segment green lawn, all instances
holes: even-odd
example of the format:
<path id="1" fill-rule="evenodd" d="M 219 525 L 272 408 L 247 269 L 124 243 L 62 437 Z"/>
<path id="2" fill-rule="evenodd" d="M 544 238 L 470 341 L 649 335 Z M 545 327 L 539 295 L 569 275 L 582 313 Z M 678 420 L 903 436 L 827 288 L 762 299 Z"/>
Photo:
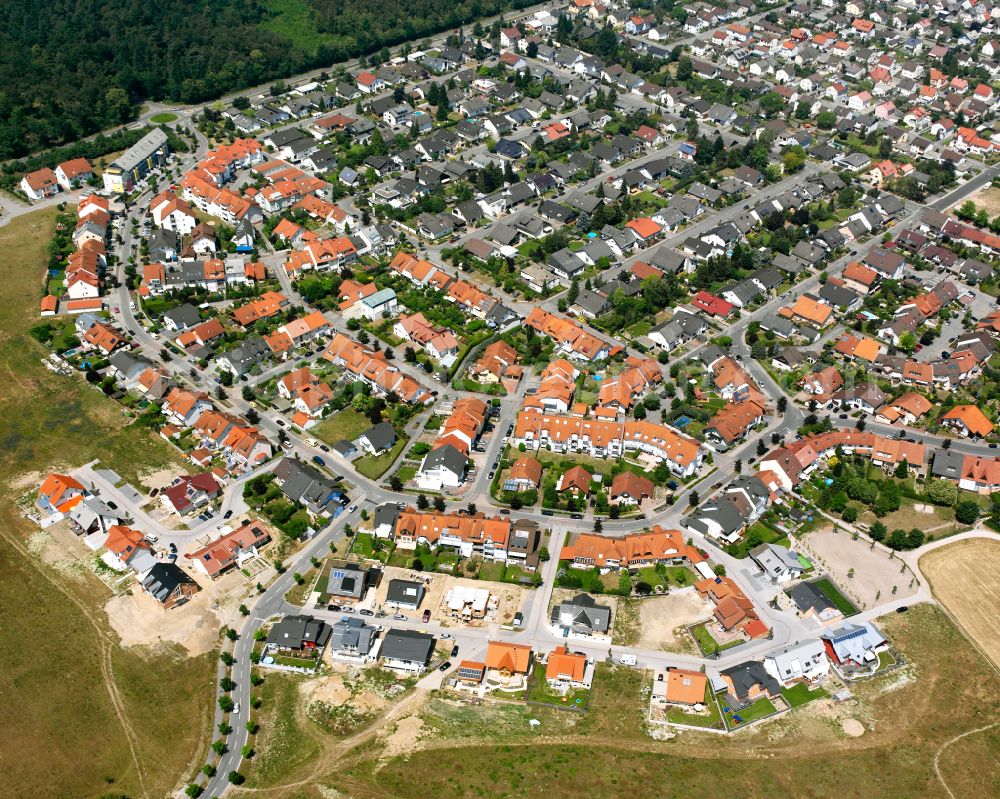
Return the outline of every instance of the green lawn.
<path id="1" fill-rule="evenodd" d="M 672 723 L 711 728 L 722 728 L 723 724 L 721 712 L 717 702 L 711 690 L 711 686 L 707 684 L 705 696 L 705 710 L 701 713 L 688 713 L 678 706 L 671 706 L 666 713 L 667 720 Z"/>
<path id="2" fill-rule="evenodd" d="M 857 614 L 858 610 L 836 587 L 829 578 L 824 577 L 813 582 L 814 587 L 818 590 L 845 616 L 849 616 Z"/>
<path id="3" fill-rule="evenodd" d="M 176 121 L 178 117 L 176 114 L 168 112 L 164 112 L 157 114 L 150 117 L 150 121 L 158 125 L 165 124 Z"/>
<path id="4" fill-rule="evenodd" d="M 535 668 L 526 698 L 532 701 L 564 706 L 585 708 L 589 704 L 590 689 L 571 689 L 564 695 L 552 690 L 545 676 L 544 667 L 539 665 Z"/>
<path id="5" fill-rule="evenodd" d="M 799 683 L 787 688 L 783 688 L 780 692 L 790 708 L 798 707 L 811 701 L 829 696 L 828 692 L 822 688 L 818 688 L 811 690 L 805 683 Z"/>
<path id="6" fill-rule="evenodd" d="M 692 585 L 696 579 L 694 573 L 688 568 L 684 566 L 666 566 L 662 574 L 653 567 L 646 567 L 640 568 L 634 582 L 645 582 L 652 586 L 661 585 L 667 586 L 671 585 L 682 586 Z"/>
<path id="7" fill-rule="evenodd" d="M 525 583 L 520 582 L 523 577 L 531 578 L 533 576 L 516 565 L 506 565 L 502 563 L 490 561 L 486 561 L 481 564 L 479 571 L 479 579 L 482 580 L 511 583 L 521 585 L 525 585 Z"/>
<path id="8" fill-rule="evenodd" d="M 380 478 L 392 465 L 409 441 L 408 436 L 400 435 L 390 451 L 379 456 L 367 455 L 354 462 L 355 469 L 362 475 L 373 480 Z"/>
<path id="9" fill-rule="evenodd" d="M 879 653 L 879 665 L 877 670 L 881 671 L 893 665 L 897 662 L 895 657 L 890 651 L 884 651 Z"/>
<path id="10" fill-rule="evenodd" d="M 726 722 L 730 729 L 738 727 L 753 722 L 771 715 L 775 713 L 776 709 L 772 701 L 766 697 L 761 697 L 755 701 L 749 706 L 734 715 L 740 716 L 741 722 L 737 723 L 731 710 L 725 713 Z"/>
<path id="11" fill-rule="evenodd" d="M 383 543 L 377 552 L 375 546 L 376 540 L 372 534 L 368 533 L 356 533 L 353 540 L 350 552 L 368 559 L 377 559 L 385 562 L 391 552 L 391 545 Z"/>
<path id="12" fill-rule="evenodd" d="M 372 427 L 371 421 L 364 415 L 350 408 L 346 408 L 324 419 L 311 430 L 314 436 L 331 445 L 341 440 L 351 441 L 358 437 L 361 433 Z"/>
<path id="13" fill-rule="evenodd" d="M 405 483 L 414 478 L 417 472 L 418 468 L 417 466 L 410 464 L 404 464 L 396 471 L 396 476 Z"/>

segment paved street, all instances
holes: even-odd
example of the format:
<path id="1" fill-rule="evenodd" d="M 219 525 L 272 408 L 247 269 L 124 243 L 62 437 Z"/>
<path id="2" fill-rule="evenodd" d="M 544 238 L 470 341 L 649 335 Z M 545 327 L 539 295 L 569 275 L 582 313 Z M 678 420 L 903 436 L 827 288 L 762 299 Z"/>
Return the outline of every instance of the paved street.
<path id="1" fill-rule="evenodd" d="M 285 602 L 284 595 L 293 586 L 293 573 L 343 538 L 345 525 L 358 526 L 361 512 L 385 503 L 413 503 L 414 494 L 390 491 L 382 481 L 366 479 L 339 455 L 311 446 L 270 412 L 262 413 L 257 427 L 275 442 L 282 433 L 292 442 L 285 454 L 307 461 L 320 455 L 328 467 L 355 487 L 350 493 L 350 507 L 287 559 L 287 568 L 260 595 L 248 586 L 249 615 L 241 621 L 231 675 L 237 686 L 231 695 L 241 712 L 228 717 L 233 729 L 215 775 L 205 786 L 207 796 L 221 796 L 228 790 L 227 773 L 240 768 L 251 708 L 250 657 L 256 632 L 276 617 L 302 610 Z M 675 502 L 643 519 L 640 526 L 680 528 L 694 491 L 702 501 L 735 478 L 737 460 L 748 466 L 761 439 L 770 446 L 771 437 L 793 439 L 805 413 L 790 401 L 785 414 L 777 414 L 773 404 L 784 392 L 752 355 L 743 338 L 748 325 L 820 285 L 816 274 L 729 324 L 722 332 L 732 338 L 730 350 L 772 401 L 765 425 L 731 450 L 714 454 L 713 468 L 701 481 L 679 488 Z M 748 575 L 748 561 L 735 559 L 701 535 L 692 534 L 693 541 L 739 583 L 772 633 L 771 637 L 742 644 L 711 658 L 634 647 L 602 646 L 574 639 L 573 646 L 598 660 L 634 655 L 639 668 L 703 667 L 711 674 L 788 643 L 814 635 L 816 631 L 796 615 L 770 607 L 778 588 Z M 453 635 L 463 658 L 481 657 L 490 638 L 498 636 L 545 651 L 565 641 L 551 630 L 548 612 L 565 535 L 591 529 L 593 521 L 532 509 L 516 511 L 517 518 L 530 519 L 551 530 L 548 546 L 551 558 L 541 566 L 542 586 L 528 594 L 523 609 L 524 627 L 508 633 L 486 628 L 456 630 L 435 624 L 393 620 L 390 626 Z M 104 498 L 128 509 L 138 528 L 157 537 L 162 548 L 174 543 L 182 554 L 197 540 L 213 534 L 231 510 L 234 522 L 249 510 L 241 495 L 248 479 L 274 468 L 277 460 L 228 483 L 215 518 L 190 522 L 190 530 L 173 530 L 139 507 L 91 463 L 75 471 Z M 152 193 L 147 187 L 135 199 L 115 227 L 122 240 L 116 276 L 121 284 L 110 298 L 116 323 L 129 333 L 142 356 L 158 364 L 166 341 L 143 328 L 143 311 L 132 309 L 123 266 L 138 244 L 131 223 L 141 220 Z M 531 377 L 525 379 L 517 392 L 500 399 L 499 412 L 483 453 L 474 454 L 481 468 L 462 490 L 462 500 L 448 502 L 451 511 L 472 503 L 487 513 L 500 511 L 489 494 L 490 474 L 503 454 L 508 430 L 515 421 Z M 239 391 L 243 385 L 258 386 L 287 371 L 291 363 L 278 363 L 226 390 L 225 400 L 215 398 L 220 383 L 186 354 L 172 351 L 166 366 L 178 382 L 210 394 L 219 408 L 243 416 L 251 407 Z M 672 248 L 825 170 L 811 161 L 801 171 L 753 193 L 745 202 L 705 213 L 686 228 L 653 245 Z M 452 388 L 405 361 L 397 351 L 394 366 L 438 394 L 435 405 L 417 415 L 407 430 L 414 440 L 440 403 L 473 394 Z M 556 199 L 589 192 L 599 184 L 647 162 L 676 152 L 681 142 L 673 140 L 660 149 L 646 152 L 638 159 L 566 188 Z M 967 182 L 926 204 L 942 211 L 966 198 L 1000 174 L 1000 164 L 983 169 Z M 196 151 L 174 157 L 169 171 L 189 169 L 207 150 L 208 142 L 190 123 L 205 106 L 171 109 L 195 133 Z M 311 311 L 282 267 L 288 253 L 268 246 L 263 259 L 292 303 Z M 0 196 L 1 223 L 57 202 L 72 202 L 73 195 L 64 194 L 31 206 Z M 521 302 L 495 287 L 490 293 L 525 316 L 536 305 L 554 312 L 558 298 L 536 303 Z M 915 597 L 887 602 L 866 610 L 859 618 L 872 619 L 903 604 L 932 599 L 923 586 Z M 613 538 L 637 530 L 636 520 L 603 520 L 603 535 Z M 496 226 L 511 221 L 509 216 L 461 234 L 458 246 L 472 238 L 486 238 Z M 939 340 L 924 352 L 929 356 L 948 349 L 948 340 L 960 331 L 960 322 L 952 321 Z M 647 248 L 613 265 L 602 277 L 607 278 L 650 256 Z M 897 231 L 917 221 L 924 208 L 908 202 Z M 973 454 L 996 454 L 969 441 L 953 441 L 952 451 Z M 868 247 L 867 243 L 824 267 L 832 275 Z M 942 438 L 907 428 L 904 435 L 935 447 L 942 446 Z M 334 331 L 350 334 L 341 314 L 324 314 Z M 441 270 L 441 250 L 449 244 L 423 247 L 428 258 Z M 897 436 L 901 428 L 868 421 L 866 429 Z M 988 310 L 989 301 L 978 297 L 972 311 L 978 318 Z M 627 96 L 637 108 L 656 109 L 640 96 Z M 317 609 L 313 615 L 334 622 L 341 614 Z M 831 418 L 837 428 L 855 427 L 855 419 Z M 485 151 L 483 144 L 461 153 L 466 161 Z M 135 124 L 142 124 L 163 107 L 151 106 Z M 550 63 L 536 64 L 557 74 L 569 74 Z M 609 337 L 580 319 L 581 325 L 603 339 Z M 702 341 L 684 354 L 687 359 L 707 345 Z M 323 347 L 317 347 L 303 360 L 314 362 Z M 740 146 L 745 140 L 726 131 L 725 137 Z M 318 69 L 295 80 L 304 82 L 320 74 Z M 216 705 L 213 725 L 226 718 Z M 516 134 L 523 139 L 537 134 L 529 128 Z M 916 571 L 916 552 L 904 557 Z M 296 119 L 283 127 L 301 126 L 305 121 Z M 545 5 L 537 5 L 518 14 L 524 16 Z M 712 126 L 702 123 L 702 130 L 712 137 Z M 217 676 L 231 672 L 220 663 Z M 694 37 L 669 42 L 670 47 Z M 239 93 L 247 96 L 265 87 Z"/>

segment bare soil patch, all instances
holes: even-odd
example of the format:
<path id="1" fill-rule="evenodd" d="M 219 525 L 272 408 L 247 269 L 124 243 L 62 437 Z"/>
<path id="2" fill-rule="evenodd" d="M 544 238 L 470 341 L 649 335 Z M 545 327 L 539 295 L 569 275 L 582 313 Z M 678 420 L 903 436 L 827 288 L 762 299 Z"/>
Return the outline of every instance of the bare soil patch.
<path id="1" fill-rule="evenodd" d="M 666 651 L 688 653 L 696 650 L 694 642 L 686 631 L 686 627 L 694 623 L 711 617 L 711 605 L 701 598 L 692 587 L 673 591 L 666 595 L 639 600 L 641 631 L 637 646 L 646 649 L 662 649 Z"/>
<path id="2" fill-rule="evenodd" d="M 889 558 L 885 551 L 877 547 L 872 549 L 870 543 L 860 538 L 855 542 L 849 533 L 834 531 L 831 526 L 808 534 L 804 539 L 800 540 L 800 545 L 817 567 L 826 571 L 837 585 L 860 610 L 871 608 L 879 602 L 887 602 L 893 596 L 898 599 L 913 595 L 918 590 L 918 586 L 910 584 L 913 578 L 909 571 L 901 572 L 902 562 L 899 558 Z M 894 586 L 897 593 L 891 594 Z"/>
<path id="3" fill-rule="evenodd" d="M 994 664 L 1000 667 L 1000 641 L 996 634 L 996 610 L 1000 605 L 1000 542 L 992 539 L 967 539 L 931 551 L 920 558 L 919 568 L 929 582 L 932 592 Z"/>
<path id="4" fill-rule="evenodd" d="M 110 624 L 120 638 L 123 647 L 161 643 L 177 643 L 192 657 L 211 651 L 218 644 L 221 622 L 216 611 L 209 607 L 209 598 L 202 591 L 186 604 L 178 608 L 165 609 L 151 597 L 135 587 L 131 593 L 113 597 L 104 605 Z"/>
<path id="5" fill-rule="evenodd" d="M 975 203 L 978 208 L 985 209 L 991 219 L 1000 213 L 1000 190 L 991 186 L 981 190 L 970 197 L 968 199 Z"/>
<path id="6" fill-rule="evenodd" d="M 149 490 L 156 489 L 162 489 L 169 486 L 178 475 L 177 471 L 170 469 L 161 469 L 141 475 L 140 480 L 142 485 Z"/>
<path id="7" fill-rule="evenodd" d="M 841 725 L 843 730 L 848 736 L 856 738 L 864 735 L 865 731 L 864 725 L 856 719 L 852 718 L 842 720 Z"/>
<path id="8" fill-rule="evenodd" d="M 412 752 L 420 739 L 424 724 L 423 720 L 420 716 L 413 715 L 405 718 L 396 723 L 394 729 L 384 737 L 384 749 L 382 753 L 382 759 L 387 760 L 399 755 L 407 755 Z"/>

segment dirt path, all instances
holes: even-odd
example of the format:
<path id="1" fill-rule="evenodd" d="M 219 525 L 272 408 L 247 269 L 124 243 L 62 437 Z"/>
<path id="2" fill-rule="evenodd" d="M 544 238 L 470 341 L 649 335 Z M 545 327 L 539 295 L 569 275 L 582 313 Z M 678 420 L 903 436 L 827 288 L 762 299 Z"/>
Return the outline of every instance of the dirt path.
<path id="1" fill-rule="evenodd" d="M 995 723 L 964 732 L 952 738 L 944 743 L 936 752 L 934 758 L 933 766 L 935 774 L 950 799 L 956 799 L 953 793 L 942 776 L 940 769 L 940 759 L 945 750 L 953 744 L 966 737 L 990 730 L 1000 725 L 1000 721 Z"/>
<path id="2" fill-rule="evenodd" d="M 429 694 L 427 690 L 417 688 L 413 693 L 391 708 L 385 715 L 381 716 L 359 731 L 341 740 L 332 742 L 326 740 L 319 731 L 312 728 L 312 723 L 305 716 L 304 705 L 300 705 L 297 712 L 300 717 L 300 723 L 305 722 L 304 727 L 326 750 L 314 761 L 312 769 L 308 776 L 296 781 L 265 788 L 247 788 L 240 786 L 232 786 L 230 790 L 235 793 L 276 795 L 315 783 L 323 773 L 327 773 L 336 765 L 342 767 L 346 761 L 341 756 L 369 740 L 390 723 L 418 709 L 426 700 Z M 364 795 L 372 796 L 370 788 Z"/>
<path id="3" fill-rule="evenodd" d="M 48 569 L 41 565 L 18 539 L 4 530 L 0 530 L 0 535 L 47 581 L 75 605 L 94 628 L 97 634 L 95 640 L 98 645 L 98 657 L 104 686 L 108 693 L 112 706 L 126 736 L 132 761 L 136 771 L 142 796 L 148 799 L 149 795 L 146 785 L 146 775 L 139 756 L 138 738 L 128 716 L 124 700 L 119 691 L 115 680 L 112 659 L 113 648 L 116 644 L 111 639 L 105 627 L 83 602 L 59 582 L 54 580 Z"/>

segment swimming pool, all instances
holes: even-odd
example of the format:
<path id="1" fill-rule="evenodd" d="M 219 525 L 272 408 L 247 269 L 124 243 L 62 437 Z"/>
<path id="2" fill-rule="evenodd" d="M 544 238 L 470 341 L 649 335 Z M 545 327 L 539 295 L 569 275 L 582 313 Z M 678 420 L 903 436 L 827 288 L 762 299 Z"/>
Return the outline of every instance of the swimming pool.
<path id="1" fill-rule="evenodd" d="M 686 415 L 682 415 L 675 419 L 673 423 L 675 427 L 683 429 L 694 420 Z"/>

